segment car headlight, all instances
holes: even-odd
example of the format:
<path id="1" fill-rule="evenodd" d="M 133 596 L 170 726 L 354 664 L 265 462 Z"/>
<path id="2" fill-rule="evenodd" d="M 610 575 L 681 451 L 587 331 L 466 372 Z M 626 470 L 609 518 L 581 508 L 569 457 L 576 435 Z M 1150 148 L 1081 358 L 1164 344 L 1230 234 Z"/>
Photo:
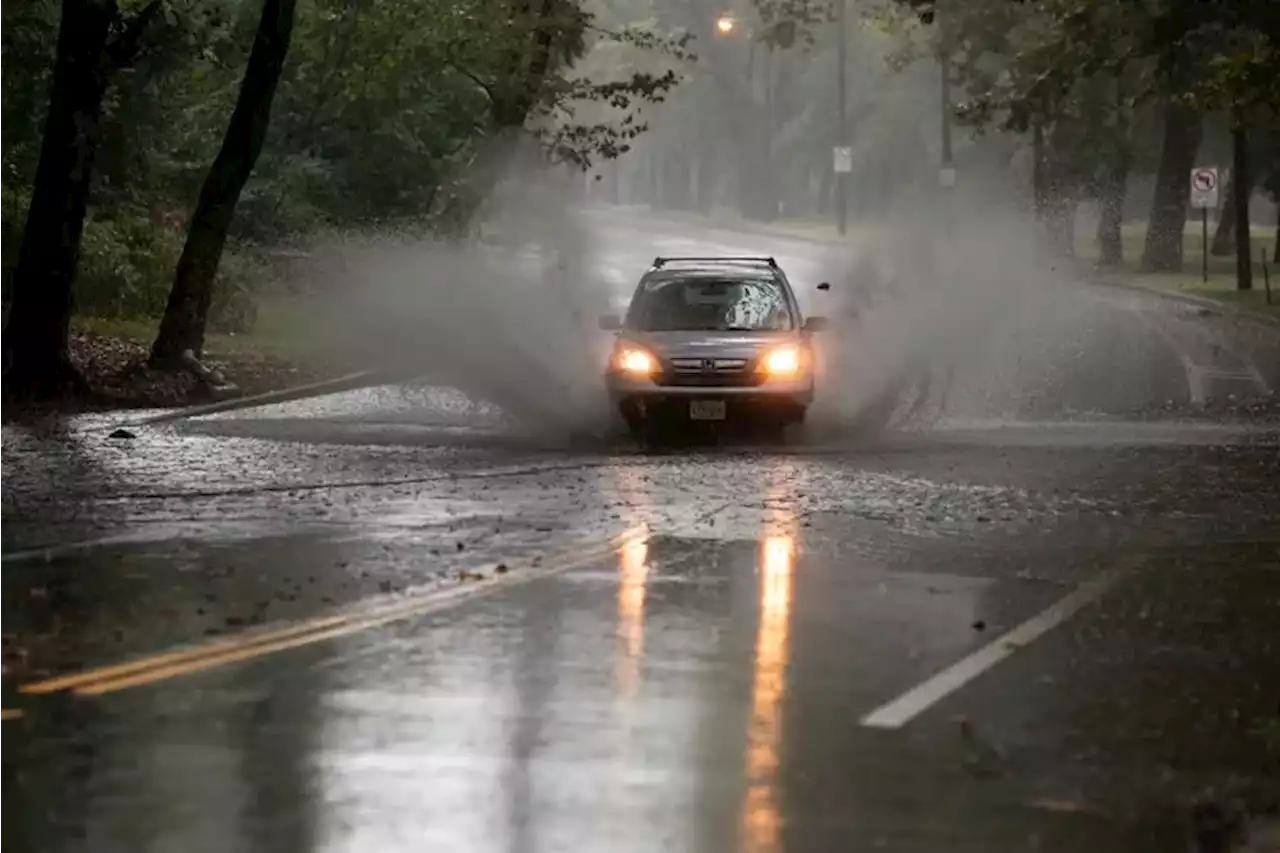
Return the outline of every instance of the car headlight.
<path id="1" fill-rule="evenodd" d="M 635 376 L 647 376 L 656 371 L 657 361 L 648 351 L 633 345 L 620 345 L 615 352 L 613 362 L 616 369 L 620 372 Z"/>
<path id="2" fill-rule="evenodd" d="M 765 373 L 773 377 L 789 377 L 797 375 L 801 371 L 802 363 L 802 354 L 799 348 L 794 346 L 783 346 L 770 351 L 762 361 L 762 366 Z"/>

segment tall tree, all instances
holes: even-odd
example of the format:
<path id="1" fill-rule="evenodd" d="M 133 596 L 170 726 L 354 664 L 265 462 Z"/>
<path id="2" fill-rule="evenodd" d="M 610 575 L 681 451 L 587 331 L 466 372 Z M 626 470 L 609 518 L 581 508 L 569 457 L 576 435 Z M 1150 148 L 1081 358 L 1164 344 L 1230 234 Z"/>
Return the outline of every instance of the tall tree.
<path id="1" fill-rule="evenodd" d="M 592 41 L 620 43 L 681 60 L 690 59 L 687 34 L 667 38 L 642 27 L 603 28 L 580 0 L 504 0 L 496 4 L 479 4 L 479 13 L 492 18 L 494 5 L 504 13 L 500 38 L 489 39 L 474 51 L 472 68 L 464 58 L 452 63 L 482 91 L 488 101 L 488 113 L 481 125 L 482 135 L 453 186 L 442 195 L 435 214 L 439 227 L 453 237 L 465 236 L 494 187 L 515 162 L 526 168 L 552 161 L 587 169 L 596 158 L 610 160 L 629 150 L 631 141 L 648 128 L 636 115 L 645 104 L 660 102 L 680 80 L 675 70 L 624 69 L 603 80 L 571 75 L 571 70 L 587 53 Z M 592 101 L 622 114 L 618 120 L 581 120 L 575 112 Z"/>
<path id="2" fill-rule="evenodd" d="M 159 330 L 151 352 L 151 364 L 165 368 L 181 365 L 186 351 L 199 358 L 202 353 L 215 276 L 239 198 L 263 147 L 270 122 L 271 107 L 288 52 L 294 24 L 296 0 L 265 0 L 237 101 L 220 148 L 203 184 Z"/>
<path id="3" fill-rule="evenodd" d="M 1190 174 L 1202 139 L 1202 120 L 1200 115 L 1176 97 L 1170 97 L 1165 105 L 1163 139 L 1141 265 L 1145 272 L 1180 271 L 1183 265 L 1183 248 L 1190 189 Z"/>
<path id="4" fill-rule="evenodd" d="M 1232 173 L 1237 189 L 1233 197 L 1229 200 L 1233 208 L 1235 223 L 1235 236 L 1237 288 L 1242 291 L 1252 290 L 1252 266 L 1251 229 L 1249 206 L 1252 184 L 1248 132 L 1242 110 L 1235 109 L 1232 116 Z"/>
<path id="5" fill-rule="evenodd" d="M 1106 268 L 1120 267 L 1124 261 L 1122 230 L 1127 181 L 1132 159 L 1130 136 L 1131 118 L 1126 104 L 1125 77 L 1122 69 L 1114 76 L 1114 118 L 1110 128 L 1114 136 L 1108 155 L 1104 157 L 1098 180 L 1099 217 L 1096 235 L 1100 266 Z"/>
<path id="6" fill-rule="evenodd" d="M 122 16 L 115 0 L 63 0 L 52 85 L 32 195 L 14 278 L 14 297 L 3 335 L 5 391 L 15 397 L 52 397 L 85 390 L 85 384 L 69 355 L 69 335 L 73 292 L 104 98 L 114 70 L 133 62 L 149 23 L 160 11 L 160 0 L 150 3 L 131 19 Z"/>
<path id="7" fill-rule="evenodd" d="M 1234 249 L 1235 216 L 1236 212 L 1235 197 L 1241 190 L 1238 175 L 1233 169 L 1228 176 L 1225 187 L 1225 194 L 1226 202 L 1222 207 L 1211 244 L 1210 251 L 1213 256 L 1223 257 L 1231 255 Z M 1244 191 L 1247 198 L 1250 193 L 1252 187 Z"/>

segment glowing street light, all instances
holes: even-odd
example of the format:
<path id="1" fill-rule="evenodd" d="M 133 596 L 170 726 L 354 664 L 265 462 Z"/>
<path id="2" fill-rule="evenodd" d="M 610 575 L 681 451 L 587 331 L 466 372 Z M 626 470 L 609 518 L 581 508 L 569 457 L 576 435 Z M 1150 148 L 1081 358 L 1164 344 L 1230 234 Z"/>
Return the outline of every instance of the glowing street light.
<path id="1" fill-rule="evenodd" d="M 718 34 L 727 35 L 732 33 L 736 26 L 736 22 L 732 16 L 727 14 L 723 14 L 717 18 L 715 23 Z"/>

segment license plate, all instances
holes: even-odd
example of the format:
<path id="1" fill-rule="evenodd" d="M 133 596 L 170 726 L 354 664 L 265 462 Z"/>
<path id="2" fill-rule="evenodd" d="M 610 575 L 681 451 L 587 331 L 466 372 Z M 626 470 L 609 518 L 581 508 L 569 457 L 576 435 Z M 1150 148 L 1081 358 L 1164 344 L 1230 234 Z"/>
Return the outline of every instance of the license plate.
<path id="1" fill-rule="evenodd" d="M 724 401 L 710 400 L 696 400 L 689 403 L 689 415 L 691 420 L 706 421 L 715 421 L 726 420 L 726 405 Z"/>

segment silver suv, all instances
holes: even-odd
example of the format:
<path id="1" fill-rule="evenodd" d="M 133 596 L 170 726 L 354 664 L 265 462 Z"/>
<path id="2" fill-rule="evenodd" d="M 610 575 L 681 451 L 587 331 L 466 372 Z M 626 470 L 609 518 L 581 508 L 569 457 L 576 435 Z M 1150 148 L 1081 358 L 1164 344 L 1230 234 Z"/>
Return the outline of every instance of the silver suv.
<path id="1" fill-rule="evenodd" d="M 637 437 L 649 439 L 660 426 L 686 427 L 693 423 L 720 424 L 750 419 L 780 437 L 788 425 L 801 422 L 814 398 L 814 358 L 810 341 L 811 333 L 825 327 L 824 317 L 803 318 L 790 282 L 774 259 L 769 257 L 658 257 L 640 280 L 624 317 L 602 316 L 599 327 L 617 333 L 604 377 L 611 401 Z"/>

